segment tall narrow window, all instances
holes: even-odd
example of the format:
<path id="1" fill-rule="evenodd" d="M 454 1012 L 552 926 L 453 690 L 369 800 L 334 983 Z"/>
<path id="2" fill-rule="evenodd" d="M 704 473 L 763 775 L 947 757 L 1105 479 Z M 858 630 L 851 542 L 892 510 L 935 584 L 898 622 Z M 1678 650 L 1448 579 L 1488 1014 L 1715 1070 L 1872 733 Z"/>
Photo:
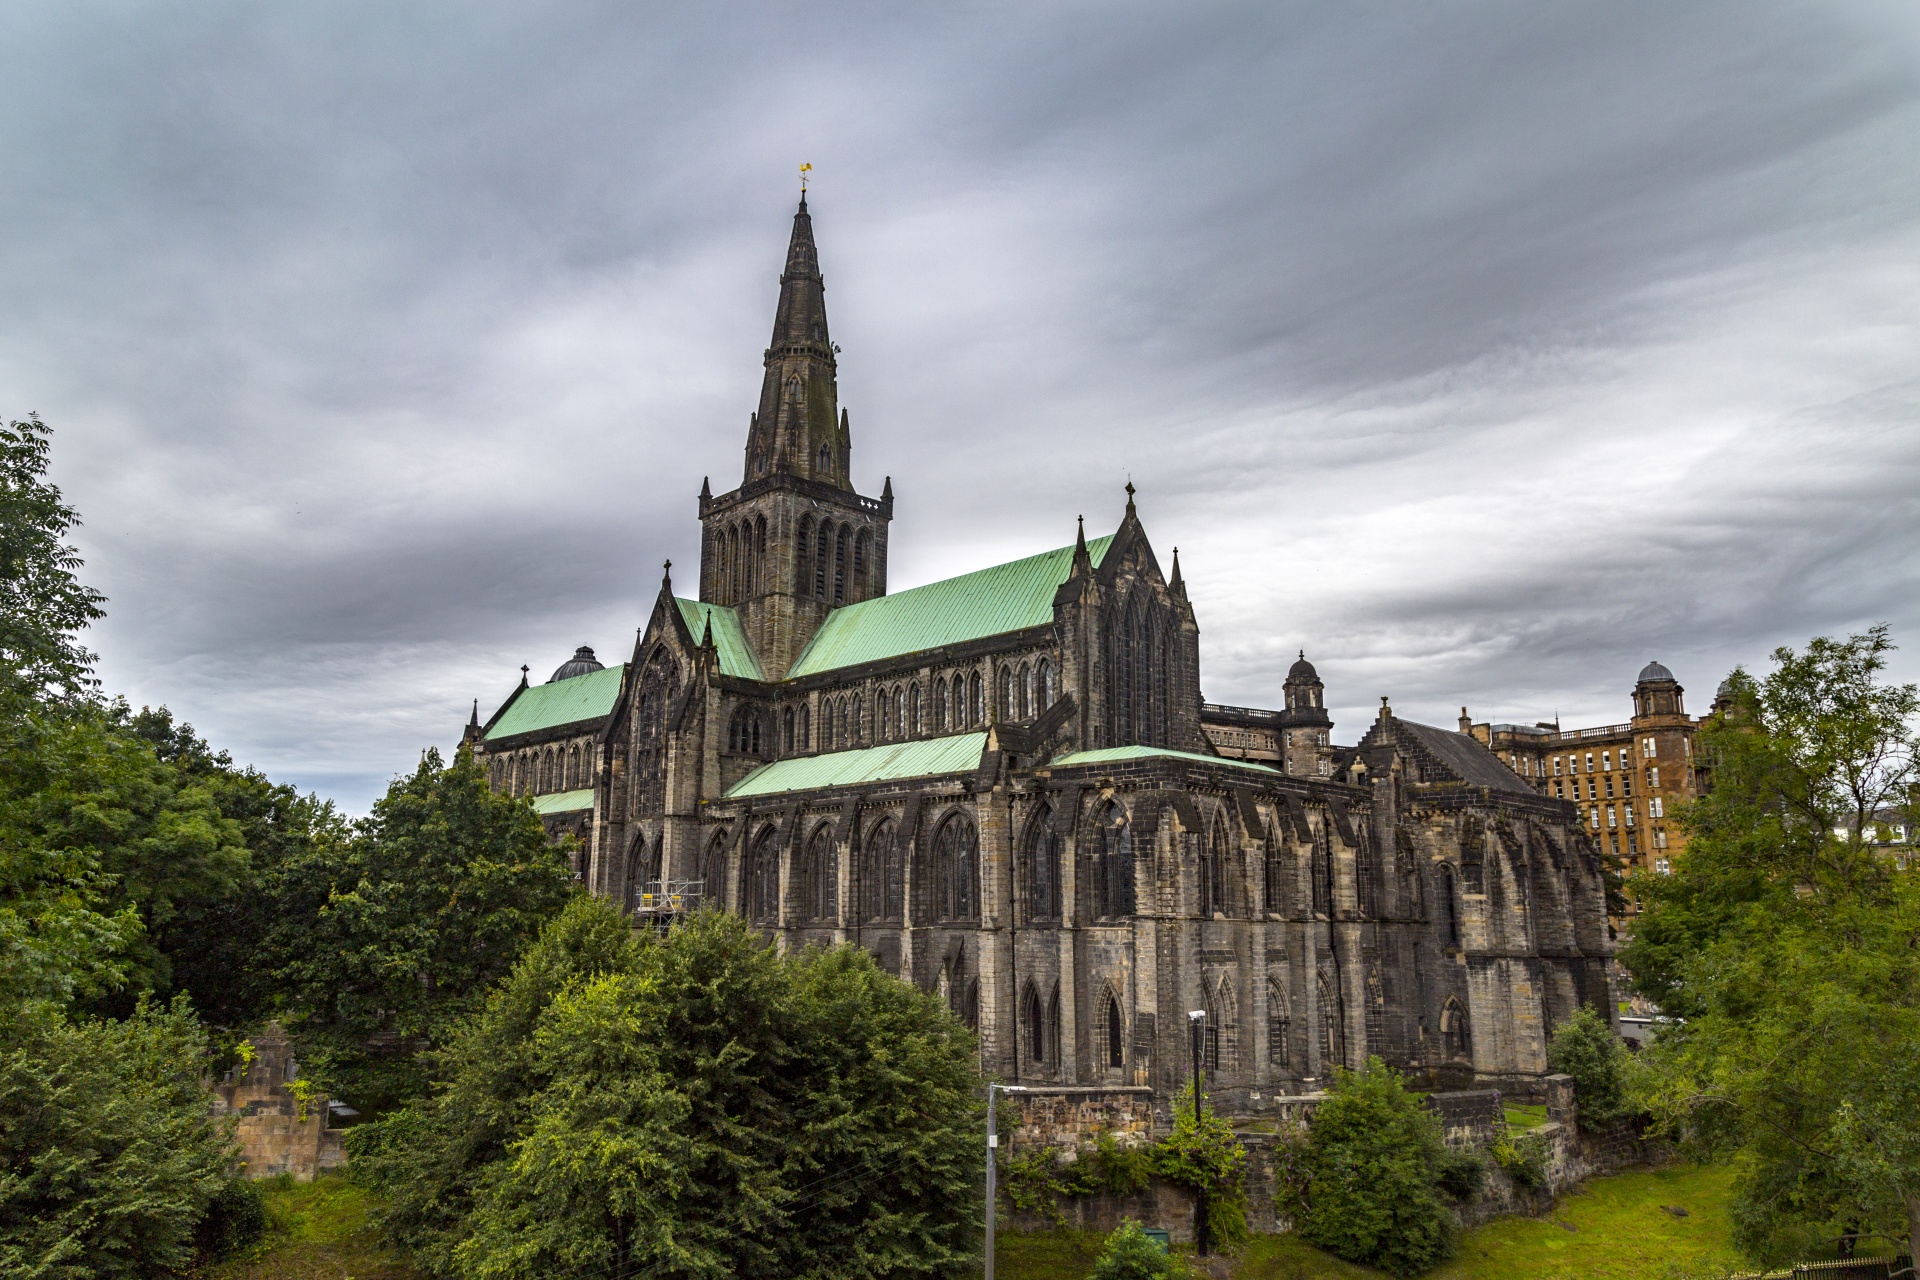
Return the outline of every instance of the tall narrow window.
<path id="1" fill-rule="evenodd" d="M 1054 1064 L 1057 1072 L 1062 1062 L 1061 1007 L 1060 988 L 1057 982 L 1052 986 L 1049 998 L 1043 1035 L 1043 1042 L 1047 1061 Z"/>
<path id="2" fill-rule="evenodd" d="M 806 751 L 811 749 L 810 734 L 810 708 L 803 704 L 798 710 L 796 730 L 797 744 L 799 750 Z"/>
<path id="3" fill-rule="evenodd" d="M 867 732 L 862 696 L 856 693 L 853 698 L 850 721 L 850 744 L 856 744 L 866 738 Z"/>
<path id="4" fill-rule="evenodd" d="M 1290 1022 L 1290 1005 L 1280 978 L 1269 976 L 1267 989 L 1268 997 L 1267 1013 L 1268 1021 L 1268 1060 L 1270 1064 L 1284 1068 L 1290 1064 L 1289 1042 Z"/>
<path id="5" fill-rule="evenodd" d="M 1029 982 L 1024 988 L 1021 999 L 1020 1020 L 1020 1031 L 1027 1062 L 1037 1066 L 1044 1065 L 1047 1061 L 1044 1032 L 1044 1009 L 1037 989 Z"/>
<path id="6" fill-rule="evenodd" d="M 879 726 L 879 740 L 884 741 L 889 740 L 892 736 L 893 727 L 892 704 L 887 690 L 881 689 L 878 698 Z"/>
<path id="7" fill-rule="evenodd" d="M 1054 696 L 1052 669 L 1049 659 L 1041 657 L 1036 664 L 1036 699 L 1035 710 L 1036 714 L 1043 712 L 1053 704 Z"/>
<path id="8" fill-rule="evenodd" d="M 814 598 L 823 601 L 828 600 L 828 572 L 831 547 L 833 540 L 833 525 L 824 521 L 819 528 L 815 543 Z"/>
<path id="9" fill-rule="evenodd" d="M 1131 915 L 1134 908 L 1134 875 L 1131 833 L 1124 811 L 1116 804 L 1109 804 L 1100 826 L 1101 841 L 1095 881 L 1096 915 L 1110 918 Z"/>
<path id="10" fill-rule="evenodd" d="M 1265 831 L 1263 906 L 1265 911 L 1285 915 L 1290 911 L 1293 899 L 1292 885 L 1293 861 L 1287 855 L 1278 832 L 1271 825 Z"/>
<path id="11" fill-rule="evenodd" d="M 976 671 L 970 675 L 968 682 L 968 723 L 976 727 L 984 722 L 983 687 L 980 674 Z"/>
<path id="12" fill-rule="evenodd" d="M 804 912 L 808 919 L 824 922 L 833 919 L 837 913 L 838 861 L 830 824 L 822 823 L 811 837 L 804 873 Z"/>
<path id="13" fill-rule="evenodd" d="M 829 476 L 833 475 L 833 459 L 829 445 L 822 443 L 817 456 L 817 470 L 821 475 Z"/>
<path id="14" fill-rule="evenodd" d="M 1022 663 L 1016 684 L 1017 699 L 1016 714 L 1018 719 L 1027 720 L 1033 712 L 1032 666 Z"/>
<path id="15" fill-rule="evenodd" d="M 833 603 L 838 604 L 844 603 L 846 599 L 846 574 L 848 553 L 849 527 L 844 524 L 837 529 L 834 552 L 833 587 Z"/>
<path id="16" fill-rule="evenodd" d="M 935 681 L 933 692 L 933 727 L 936 732 L 944 730 L 946 726 L 947 714 L 947 683 L 944 677 Z"/>
<path id="17" fill-rule="evenodd" d="M 1125 1064 L 1124 1022 L 1120 1004 L 1116 996 L 1109 992 L 1106 1001 L 1106 1017 L 1107 1065 L 1111 1068 L 1122 1068 Z"/>
<path id="18" fill-rule="evenodd" d="M 1443 1009 L 1441 1017 L 1441 1028 L 1444 1050 L 1449 1060 L 1470 1061 L 1472 1056 L 1472 1045 L 1466 1010 L 1457 997 L 1449 997 Z"/>
<path id="19" fill-rule="evenodd" d="M 795 590 L 803 595 L 808 593 L 812 570 L 811 544 L 813 533 L 812 517 L 802 517 L 797 530 L 795 544 Z"/>
<path id="20" fill-rule="evenodd" d="M 746 891 L 745 912 L 750 919 L 762 923 L 777 922 L 779 911 L 779 858 L 776 827 L 769 825 L 760 832 L 752 845 L 744 878 Z"/>
<path id="21" fill-rule="evenodd" d="M 1043 805 L 1030 822 L 1027 844 L 1028 879 L 1026 900 L 1027 916 L 1034 921 L 1051 921 L 1060 917 L 1061 864 L 1063 848 L 1062 838 L 1054 828 L 1054 813 L 1050 806 Z"/>
<path id="22" fill-rule="evenodd" d="M 1312 878 L 1313 909 L 1316 914 L 1330 917 L 1332 910 L 1332 881 L 1333 877 L 1331 845 L 1323 822 L 1314 837 L 1311 872 Z"/>
<path id="23" fill-rule="evenodd" d="M 938 890 L 938 914 L 942 920 L 967 921 L 977 918 L 977 838 L 973 825 L 964 814 L 956 813 L 949 816 L 939 829 L 935 842 L 935 860 Z"/>
<path id="24" fill-rule="evenodd" d="M 783 738 L 783 752 L 790 753 L 795 749 L 795 733 L 796 723 L 795 710 L 790 707 L 785 709 L 782 716 Z"/>
<path id="25" fill-rule="evenodd" d="M 1202 896 L 1202 915 L 1208 919 L 1217 913 L 1223 914 L 1229 911 L 1229 866 L 1230 856 L 1225 822 L 1215 819 L 1208 847 L 1203 857 Z"/>
<path id="26" fill-rule="evenodd" d="M 871 568 L 871 539 L 869 531 L 862 529 L 855 540 L 853 566 L 854 585 L 853 596 L 857 599 L 865 599 L 871 596 L 870 572 Z"/>
<path id="27" fill-rule="evenodd" d="M 909 687 L 907 695 L 908 719 L 908 734 L 916 737 L 922 732 L 921 699 L 920 686 L 916 683 Z"/>
<path id="28" fill-rule="evenodd" d="M 1013 721 L 1015 717 L 1013 693 L 1013 675 L 1008 667 L 1002 666 L 998 671 L 997 678 L 999 718 L 1003 723 Z"/>
<path id="29" fill-rule="evenodd" d="M 709 842 L 700 868 L 701 882 L 698 891 L 702 904 L 721 909 L 727 908 L 726 880 L 726 867 L 729 833 L 723 830 L 715 833 Z"/>
<path id="30" fill-rule="evenodd" d="M 869 830 L 864 847 L 863 878 L 867 920 L 872 921 L 897 921 L 903 918 L 905 876 L 904 850 L 892 819 L 882 819 Z"/>

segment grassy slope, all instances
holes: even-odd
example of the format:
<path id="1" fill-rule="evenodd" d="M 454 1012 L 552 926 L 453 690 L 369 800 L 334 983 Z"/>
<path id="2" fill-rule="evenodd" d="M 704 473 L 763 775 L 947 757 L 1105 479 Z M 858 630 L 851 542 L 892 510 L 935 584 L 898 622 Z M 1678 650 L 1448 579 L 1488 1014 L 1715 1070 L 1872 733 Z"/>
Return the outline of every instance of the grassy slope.
<path id="1" fill-rule="evenodd" d="M 370 1221 L 371 1200 L 365 1191 L 334 1174 L 304 1185 L 278 1179 L 265 1185 L 270 1224 L 268 1237 L 253 1258 L 229 1261 L 205 1273 L 205 1280 L 422 1280 L 418 1273 L 400 1263 L 383 1247 Z"/>
<path id="2" fill-rule="evenodd" d="M 1455 1260 L 1429 1275 L 1426 1280 L 1671 1280 L 1676 1276 L 1721 1275 L 1735 1264 L 1726 1214 L 1730 1169 L 1680 1167 L 1666 1170 L 1634 1172 L 1590 1181 L 1580 1192 L 1561 1198 L 1546 1219 L 1503 1219 L 1468 1233 Z M 1062 1232 L 1027 1236 L 1001 1235 L 996 1273 L 1005 1280 L 1071 1280 L 1088 1275 L 1100 1244 L 1099 1236 Z M 1383 1274 L 1334 1259 L 1289 1235 L 1256 1237 L 1232 1267 L 1233 1280 L 1379 1280 Z M 1684 1219 L 1665 1211 L 1670 1204 L 1688 1210 Z"/>

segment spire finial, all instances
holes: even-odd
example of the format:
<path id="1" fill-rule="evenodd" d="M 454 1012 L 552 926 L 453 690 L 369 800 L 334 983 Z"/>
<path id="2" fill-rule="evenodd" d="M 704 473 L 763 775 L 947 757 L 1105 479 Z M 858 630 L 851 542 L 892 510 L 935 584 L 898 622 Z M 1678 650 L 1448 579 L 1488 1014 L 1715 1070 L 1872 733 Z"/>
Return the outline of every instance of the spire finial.
<path id="1" fill-rule="evenodd" d="M 477 697 L 473 701 L 472 713 L 470 719 L 470 726 L 477 727 L 479 723 L 477 711 Z"/>
<path id="2" fill-rule="evenodd" d="M 1178 592 L 1183 591 L 1183 580 L 1179 557 L 1179 550 L 1177 546 L 1172 548 L 1173 553 L 1172 564 L 1172 574 L 1170 588 Z"/>
<path id="3" fill-rule="evenodd" d="M 803 162 L 799 166 L 800 187 L 803 206 L 805 199 L 805 194 L 808 188 L 809 175 L 812 168 L 812 164 Z"/>
<path id="4" fill-rule="evenodd" d="M 525 663 L 520 668 L 522 675 L 521 687 L 524 688 L 528 685 L 529 668 Z"/>
<path id="5" fill-rule="evenodd" d="M 663 570 L 662 591 L 670 593 L 672 588 L 670 573 L 672 560 L 668 559 L 663 562 Z"/>
<path id="6" fill-rule="evenodd" d="M 1125 491 L 1127 495 L 1126 513 L 1130 518 L 1136 514 L 1134 497 L 1136 492 L 1135 487 L 1129 478 L 1125 486 Z"/>

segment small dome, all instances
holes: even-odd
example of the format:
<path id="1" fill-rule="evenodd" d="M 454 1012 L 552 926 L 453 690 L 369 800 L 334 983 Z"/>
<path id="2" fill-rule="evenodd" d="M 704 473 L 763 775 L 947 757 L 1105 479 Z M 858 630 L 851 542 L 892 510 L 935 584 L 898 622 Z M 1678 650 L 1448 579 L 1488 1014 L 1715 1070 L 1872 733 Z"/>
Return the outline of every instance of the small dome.
<path id="1" fill-rule="evenodd" d="M 1734 692 L 1731 678 L 1729 677 L 1720 682 L 1716 689 L 1715 696 L 1716 700 L 1732 697 Z"/>
<path id="2" fill-rule="evenodd" d="M 558 668 L 550 678 L 549 683 L 568 679 L 603 670 L 603 664 L 597 661 L 594 651 L 590 646 L 581 646 L 576 651 L 572 658 Z"/>
<path id="3" fill-rule="evenodd" d="M 1302 649 L 1298 660 L 1291 667 L 1285 680 L 1289 684 L 1321 683 L 1314 666 L 1304 658 L 1304 653 Z"/>
<path id="4" fill-rule="evenodd" d="M 1651 661 L 1640 672 L 1637 678 L 1637 683 L 1660 682 L 1675 682 L 1675 678 L 1670 671 L 1657 661 Z"/>

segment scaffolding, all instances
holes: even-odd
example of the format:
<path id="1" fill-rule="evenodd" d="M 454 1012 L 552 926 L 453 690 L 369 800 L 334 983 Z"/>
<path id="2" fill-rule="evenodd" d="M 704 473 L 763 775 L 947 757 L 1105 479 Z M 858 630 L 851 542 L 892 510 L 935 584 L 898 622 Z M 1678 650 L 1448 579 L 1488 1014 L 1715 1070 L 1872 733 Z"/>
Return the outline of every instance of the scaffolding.
<path id="1" fill-rule="evenodd" d="M 635 914 L 653 918 L 664 923 L 677 916 L 688 914 L 699 909 L 704 895 L 704 880 L 657 880 L 646 882 L 636 894 Z"/>

